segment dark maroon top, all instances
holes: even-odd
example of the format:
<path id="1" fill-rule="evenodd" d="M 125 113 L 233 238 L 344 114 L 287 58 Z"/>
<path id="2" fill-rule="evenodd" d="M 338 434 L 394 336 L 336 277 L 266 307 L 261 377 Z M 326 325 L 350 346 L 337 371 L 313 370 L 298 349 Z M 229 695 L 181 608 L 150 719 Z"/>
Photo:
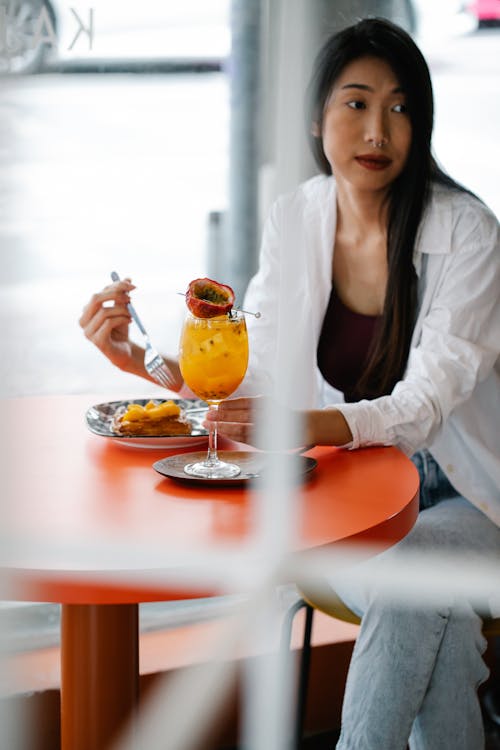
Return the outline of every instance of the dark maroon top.
<path id="1" fill-rule="evenodd" d="M 327 382 L 343 393 L 346 402 L 359 400 L 359 394 L 356 394 L 356 386 L 363 372 L 363 368 L 367 360 L 367 356 L 380 316 L 365 315 L 351 310 L 342 303 L 332 286 L 331 293 L 320 336 L 317 353 L 317 361 L 320 371 Z"/>

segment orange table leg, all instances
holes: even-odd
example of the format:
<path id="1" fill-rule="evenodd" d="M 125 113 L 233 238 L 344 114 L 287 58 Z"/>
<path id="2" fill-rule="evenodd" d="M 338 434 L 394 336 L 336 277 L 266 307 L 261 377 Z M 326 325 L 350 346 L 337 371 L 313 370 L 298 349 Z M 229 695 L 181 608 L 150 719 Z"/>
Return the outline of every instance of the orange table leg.
<path id="1" fill-rule="evenodd" d="M 105 750 L 124 720 L 131 717 L 138 701 L 139 668 L 138 659 L 138 604 L 96 605 L 67 604 L 62 606 L 61 639 L 61 750 Z"/>

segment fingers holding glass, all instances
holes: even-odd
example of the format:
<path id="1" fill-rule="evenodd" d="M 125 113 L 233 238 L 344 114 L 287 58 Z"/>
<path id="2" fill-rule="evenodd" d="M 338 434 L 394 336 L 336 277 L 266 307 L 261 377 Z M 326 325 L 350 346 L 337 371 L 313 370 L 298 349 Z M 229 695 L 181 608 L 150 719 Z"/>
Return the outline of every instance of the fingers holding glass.
<path id="1" fill-rule="evenodd" d="M 217 429 L 219 434 L 234 441 L 252 445 L 256 445 L 255 436 L 255 414 L 257 406 L 261 399 L 257 398 L 237 398 L 226 400 L 220 403 L 217 412 L 213 414 L 208 413 L 205 422 L 207 429 L 215 418 L 217 421 Z"/>

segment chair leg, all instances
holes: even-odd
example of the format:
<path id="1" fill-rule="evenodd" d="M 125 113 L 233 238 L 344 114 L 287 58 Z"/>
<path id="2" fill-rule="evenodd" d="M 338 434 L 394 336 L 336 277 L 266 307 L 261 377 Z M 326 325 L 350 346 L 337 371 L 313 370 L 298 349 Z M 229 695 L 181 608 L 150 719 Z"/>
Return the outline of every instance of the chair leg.
<path id="1" fill-rule="evenodd" d="M 296 706 L 294 735 L 292 739 L 291 747 L 299 750 L 303 732 L 309 680 L 311 653 L 311 638 L 314 609 L 305 600 L 298 600 L 287 612 L 282 631 L 281 644 L 281 648 L 289 650 L 291 645 L 291 639 L 293 623 L 295 616 L 300 609 L 306 608 L 306 616 L 304 628 L 302 650 L 299 665 L 297 706 Z"/>
<path id="2" fill-rule="evenodd" d="M 304 629 L 303 644 L 299 670 L 298 703 L 296 713 L 296 748 L 299 749 L 303 733 L 308 691 L 310 672 L 311 650 L 311 639 L 314 609 L 308 604 L 306 604 L 306 619 Z"/>

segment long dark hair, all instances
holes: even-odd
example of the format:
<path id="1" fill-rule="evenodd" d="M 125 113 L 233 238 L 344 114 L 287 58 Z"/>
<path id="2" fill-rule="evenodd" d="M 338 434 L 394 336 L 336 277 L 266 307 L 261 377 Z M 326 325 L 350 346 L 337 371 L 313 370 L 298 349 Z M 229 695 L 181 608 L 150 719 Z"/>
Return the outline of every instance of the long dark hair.
<path id="1" fill-rule="evenodd" d="M 309 88 L 308 129 L 312 151 L 320 170 L 327 175 L 333 173 L 324 153 L 321 133 L 324 110 L 333 86 L 347 64 L 361 57 L 372 56 L 383 60 L 389 64 L 405 92 L 407 108 L 412 126 L 411 144 L 406 163 L 401 173 L 391 186 L 388 197 L 389 204 L 387 241 L 388 279 L 383 312 L 369 353 L 365 371 L 356 389 L 357 398 L 371 398 L 390 393 L 397 382 L 404 377 L 417 310 L 417 276 L 412 262 L 416 236 L 429 195 L 431 185 L 433 181 L 455 189 L 464 189 L 441 170 L 430 152 L 434 110 L 432 85 L 428 66 L 422 54 L 412 39 L 403 29 L 384 19 L 368 18 L 335 34 L 323 46 L 316 59 Z M 312 134 L 311 123 L 317 123 L 320 135 Z"/>

